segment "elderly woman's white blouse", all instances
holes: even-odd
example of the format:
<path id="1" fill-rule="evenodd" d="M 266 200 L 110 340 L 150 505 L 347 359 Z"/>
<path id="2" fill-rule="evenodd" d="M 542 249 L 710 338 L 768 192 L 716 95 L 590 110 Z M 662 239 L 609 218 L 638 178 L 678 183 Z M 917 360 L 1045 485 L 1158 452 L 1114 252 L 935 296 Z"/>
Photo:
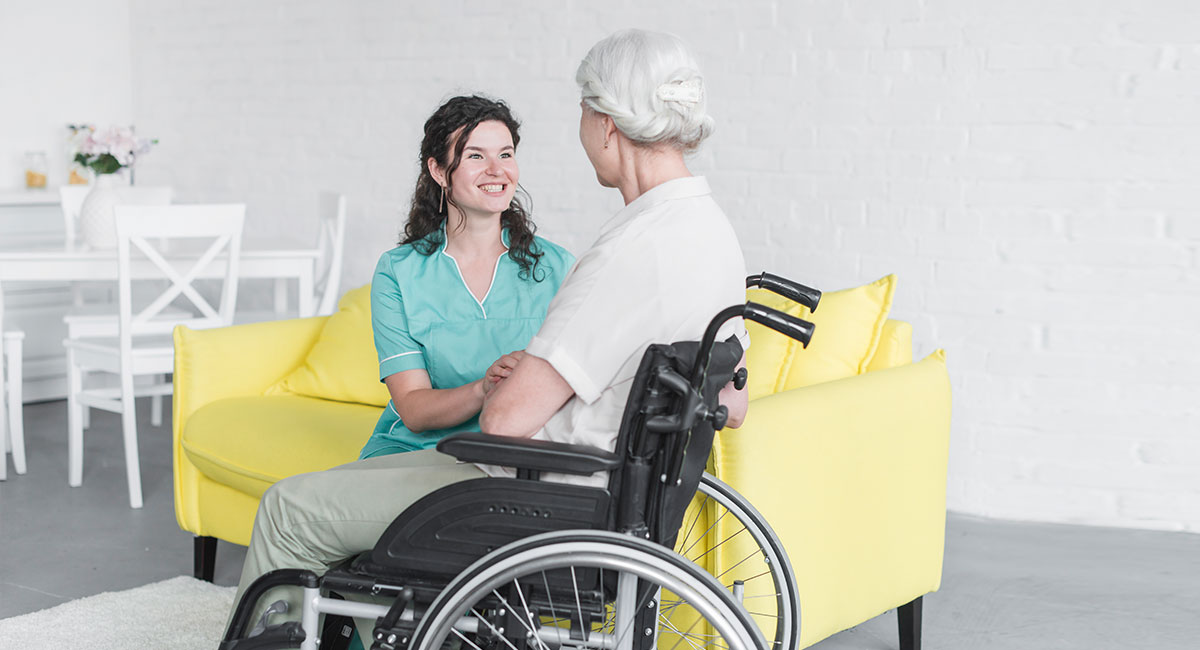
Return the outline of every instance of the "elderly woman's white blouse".
<path id="1" fill-rule="evenodd" d="M 525 351 L 548 361 L 576 393 L 536 434 L 534 438 L 613 450 L 628 391 L 643 354 L 650 344 L 700 339 L 711 318 L 722 309 L 745 301 L 745 266 L 740 246 L 728 219 L 712 198 L 707 181 L 702 177 L 688 177 L 665 182 L 634 200 L 605 224 L 596 243 L 582 255 L 549 306 L 546 319 Z M 747 349 L 750 341 L 740 318 L 725 324 L 717 340 L 736 334 Z M 605 482 L 606 476 L 583 477 L 552 475 L 549 480 L 597 485 Z M 509 474 L 497 468 L 483 468 L 495 476 Z"/>

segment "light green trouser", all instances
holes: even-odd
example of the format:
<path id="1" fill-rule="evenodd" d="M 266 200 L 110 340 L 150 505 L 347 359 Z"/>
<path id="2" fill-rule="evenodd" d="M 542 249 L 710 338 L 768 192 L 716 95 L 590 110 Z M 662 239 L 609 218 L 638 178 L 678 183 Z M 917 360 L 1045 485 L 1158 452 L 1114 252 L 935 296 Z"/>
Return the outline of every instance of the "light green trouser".
<path id="1" fill-rule="evenodd" d="M 431 449 L 383 456 L 357 461 L 322 472 L 298 475 L 281 480 L 266 491 L 261 499 L 235 600 L 235 605 L 252 582 L 265 573 L 281 568 L 308 569 L 321 576 L 334 564 L 372 548 L 396 516 L 421 497 L 449 484 L 485 476 L 475 465 L 458 463 L 454 458 Z M 271 624 L 300 619 L 301 590 L 297 587 L 280 587 L 270 591 L 258 602 L 253 619 L 257 623 L 266 607 L 280 599 L 289 603 L 288 614 L 272 616 Z M 360 625 L 360 636 L 369 646 L 371 626 Z"/>

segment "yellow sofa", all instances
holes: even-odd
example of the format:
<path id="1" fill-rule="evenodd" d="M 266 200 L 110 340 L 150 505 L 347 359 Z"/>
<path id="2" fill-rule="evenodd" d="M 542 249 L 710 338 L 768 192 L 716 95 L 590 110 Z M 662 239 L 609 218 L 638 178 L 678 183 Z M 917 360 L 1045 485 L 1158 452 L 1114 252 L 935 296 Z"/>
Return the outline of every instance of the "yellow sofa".
<path id="1" fill-rule="evenodd" d="M 942 567 L 950 390 L 941 351 L 913 364 L 910 325 L 880 317 L 873 345 L 853 376 L 789 389 L 779 362 L 805 353 L 798 348 L 775 348 L 756 337 L 748 363 L 751 377 L 779 374 L 779 381 L 751 383 L 751 408 L 743 428 L 720 432 L 710 465 L 713 472 L 751 500 L 781 537 L 795 570 L 802 609 L 801 648 L 898 606 L 906 606 L 908 637 L 901 647 L 919 647 L 920 597 L 939 588 Z M 211 579 L 216 539 L 247 545 L 259 497 L 276 480 L 298 473 L 321 470 L 354 460 L 382 410 L 379 406 L 291 394 L 278 388 L 279 380 L 303 365 L 328 320 L 334 315 L 196 331 L 181 327 L 175 331 L 176 361 L 173 413 L 175 502 L 179 527 L 196 535 L 196 576 Z M 378 393 L 363 400 L 378 402 Z"/>

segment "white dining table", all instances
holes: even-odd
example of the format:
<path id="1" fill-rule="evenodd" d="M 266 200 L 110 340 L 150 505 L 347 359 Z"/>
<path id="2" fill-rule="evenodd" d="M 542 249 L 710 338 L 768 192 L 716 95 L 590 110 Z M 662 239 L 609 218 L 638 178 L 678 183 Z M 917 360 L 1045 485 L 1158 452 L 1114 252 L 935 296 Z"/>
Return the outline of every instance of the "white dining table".
<path id="1" fill-rule="evenodd" d="M 32 282 L 111 281 L 115 284 L 119 277 L 116 250 L 88 250 L 79 244 L 48 244 L 31 239 L 16 248 L 10 248 L 16 241 L 5 241 L 6 246 L 0 249 L 0 332 L 4 332 L 4 282 L 19 282 L 23 284 Z M 260 249 L 251 247 L 241 250 L 238 273 L 240 279 L 275 279 L 275 311 L 280 317 L 287 312 L 287 283 L 294 279 L 298 282 L 297 306 L 300 317 L 312 316 L 315 307 L 313 294 L 314 266 L 320 252 L 316 249 Z M 144 277 L 162 277 L 162 271 L 146 260 L 132 264 L 133 275 Z M 0 445 L 5 444 L 8 424 L 2 395 L 0 395 Z M 198 277 L 221 277 L 224 272 L 224 264 L 212 264 Z M 181 262 L 186 262 L 188 256 L 181 256 Z M 4 456 L 0 453 L 0 462 L 5 462 Z"/>
<path id="2" fill-rule="evenodd" d="M 4 330 L 4 282 L 11 282 L 118 281 L 116 250 L 88 250 L 81 246 L 58 244 L 56 245 L 34 245 L 17 249 L 0 249 L 0 331 Z M 281 314 L 287 311 L 287 282 L 294 279 L 298 282 L 297 306 L 300 317 L 312 316 L 314 308 L 313 292 L 314 264 L 320 253 L 317 249 L 296 249 L 242 248 L 237 272 L 240 279 L 276 279 L 275 292 L 276 312 Z M 147 261 L 138 262 L 133 263 L 133 275 L 145 277 L 161 277 L 162 272 Z M 224 264 L 213 264 L 199 277 L 220 277 L 224 272 Z"/>

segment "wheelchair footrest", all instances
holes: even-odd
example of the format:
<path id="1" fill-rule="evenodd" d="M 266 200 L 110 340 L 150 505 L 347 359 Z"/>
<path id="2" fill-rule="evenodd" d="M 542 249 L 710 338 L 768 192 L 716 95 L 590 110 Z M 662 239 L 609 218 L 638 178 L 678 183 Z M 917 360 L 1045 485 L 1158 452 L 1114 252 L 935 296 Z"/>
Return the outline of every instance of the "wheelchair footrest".
<path id="1" fill-rule="evenodd" d="M 269 627 L 260 634 L 250 637 L 223 641 L 219 646 L 219 650 L 272 650 L 290 648 L 298 648 L 306 637 L 300 622 L 292 621 Z"/>
<path id="2" fill-rule="evenodd" d="M 295 569 L 276 569 L 259 577 L 247 588 L 240 601 L 236 603 L 233 615 L 220 646 L 221 650 L 226 650 L 225 644 L 246 642 L 261 635 L 245 636 L 250 630 L 250 619 L 256 604 L 270 589 L 282 586 L 290 586 L 316 588 L 319 583 L 318 577 L 311 571 Z M 232 645 L 228 648 L 258 648 L 258 645 Z M 267 632 L 274 630 L 280 626 L 270 626 Z M 303 640 L 304 634 L 300 631 L 300 639 Z M 269 646 L 273 647 L 297 647 L 295 646 Z"/>

